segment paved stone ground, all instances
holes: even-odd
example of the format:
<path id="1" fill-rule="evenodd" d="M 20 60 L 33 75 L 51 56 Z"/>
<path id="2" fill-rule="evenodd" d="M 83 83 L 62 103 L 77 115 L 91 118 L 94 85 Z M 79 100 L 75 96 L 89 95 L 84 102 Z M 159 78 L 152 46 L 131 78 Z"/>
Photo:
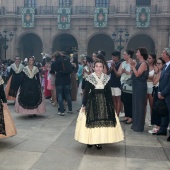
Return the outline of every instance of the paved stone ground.
<path id="1" fill-rule="evenodd" d="M 46 100 L 47 108 L 47 113 L 35 118 L 30 118 L 26 115 L 19 115 L 14 112 L 14 105 L 9 105 L 13 119 L 16 125 L 18 134 L 16 136 L 6 139 L 0 140 L 0 170 L 114 170 L 153 170 L 157 169 L 170 170 L 170 143 L 166 142 L 166 137 L 161 137 L 153 136 L 147 133 L 148 128 L 147 124 L 148 122 L 146 119 L 146 125 L 145 132 L 141 133 L 136 133 L 131 130 L 129 125 L 121 124 L 125 134 L 125 141 L 116 144 L 104 145 L 102 150 L 97 150 L 94 147 L 89 149 L 84 145 L 74 141 L 74 134 L 76 119 L 78 112 L 76 111 L 80 105 L 80 96 L 77 102 L 73 102 L 74 114 L 66 114 L 64 117 L 58 116 L 56 107 L 52 107 L 49 100 Z"/>

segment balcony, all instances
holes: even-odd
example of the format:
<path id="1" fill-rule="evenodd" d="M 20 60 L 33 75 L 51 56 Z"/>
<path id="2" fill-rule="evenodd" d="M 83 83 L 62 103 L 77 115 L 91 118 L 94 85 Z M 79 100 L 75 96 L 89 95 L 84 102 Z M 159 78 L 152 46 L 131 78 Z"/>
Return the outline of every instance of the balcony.
<path id="1" fill-rule="evenodd" d="M 136 6 L 134 5 L 129 4 L 128 6 L 109 6 L 108 9 L 108 14 L 111 15 L 119 15 L 123 14 L 130 15 L 135 15 L 136 13 Z M 93 16 L 94 15 L 94 11 L 95 7 L 93 6 L 71 6 L 71 15 L 85 16 L 89 15 Z M 42 16 L 56 16 L 59 7 L 55 6 L 40 6 L 36 8 L 35 9 L 35 15 Z M 16 11 L 13 12 L 9 11 L 3 7 L 0 7 L 0 15 L 12 15 L 10 14 L 17 15 L 21 15 L 21 12 L 23 7 L 18 7 L 17 6 Z M 159 7 L 156 5 L 152 5 L 151 8 L 151 14 L 161 14 L 165 13 L 165 9 L 166 8 Z M 170 11 L 167 10 L 166 12 L 169 13 L 170 13 Z"/>

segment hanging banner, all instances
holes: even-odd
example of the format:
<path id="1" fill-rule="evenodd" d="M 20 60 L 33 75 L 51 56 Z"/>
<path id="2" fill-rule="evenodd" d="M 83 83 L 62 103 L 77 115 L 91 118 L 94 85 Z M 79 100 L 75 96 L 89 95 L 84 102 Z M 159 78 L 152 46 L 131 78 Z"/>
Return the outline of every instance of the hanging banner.
<path id="1" fill-rule="evenodd" d="M 58 11 L 58 29 L 70 29 L 70 25 L 71 13 L 71 8 L 59 8 Z"/>
<path id="2" fill-rule="evenodd" d="M 95 8 L 94 17 L 94 27 L 102 28 L 107 27 L 107 21 L 108 13 L 108 9 L 104 7 L 97 7 Z"/>
<path id="3" fill-rule="evenodd" d="M 35 13 L 35 9 L 33 8 L 23 8 L 21 13 L 22 15 L 22 27 L 27 28 L 35 27 L 34 26 L 34 21 Z"/>
<path id="4" fill-rule="evenodd" d="M 149 7 L 136 7 L 136 26 L 139 28 L 146 28 L 150 26 L 150 16 L 151 8 Z"/>

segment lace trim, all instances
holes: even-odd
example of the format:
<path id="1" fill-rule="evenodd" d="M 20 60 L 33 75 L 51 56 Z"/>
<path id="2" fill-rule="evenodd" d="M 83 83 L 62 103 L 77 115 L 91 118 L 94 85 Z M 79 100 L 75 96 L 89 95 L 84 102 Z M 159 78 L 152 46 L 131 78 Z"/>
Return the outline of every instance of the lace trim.
<path id="1" fill-rule="evenodd" d="M 12 65 L 11 63 L 11 67 L 17 75 L 18 73 L 22 72 L 23 68 L 24 70 L 24 65 L 20 64 L 18 68 L 14 62 Z"/>
<path id="2" fill-rule="evenodd" d="M 98 79 L 95 73 L 93 73 L 91 74 L 85 79 L 95 86 L 99 83 L 102 82 L 103 85 L 105 86 L 108 82 L 110 78 L 108 75 L 102 73 L 100 80 L 99 77 Z"/>
<path id="3" fill-rule="evenodd" d="M 98 83 L 93 74 L 90 74 L 86 79 L 86 80 L 95 86 L 98 84 L 96 83 Z"/>
<path id="4" fill-rule="evenodd" d="M 97 93 L 95 92 L 99 90 L 95 90 L 94 89 L 95 93 L 89 95 L 89 99 L 86 106 L 86 113 L 85 111 L 86 117 L 86 126 L 87 128 L 104 127 L 115 127 L 117 122 L 116 121 L 114 109 L 112 101 L 112 99 L 110 100 L 108 92 L 107 92 L 104 90 L 100 90 L 98 91 L 102 93 Z"/>
<path id="5" fill-rule="evenodd" d="M 4 81 L 0 75 L 0 85 L 4 84 Z"/>
<path id="6" fill-rule="evenodd" d="M 104 86 L 107 84 L 110 79 L 110 77 L 108 75 L 104 74 L 103 79 L 102 81 Z"/>
<path id="7" fill-rule="evenodd" d="M 23 71 L 28 77 L 32 79 L 39 71 L 37 67 L 33 66 L 32 72 L 31 70 L 30 70 L 28 66 L 24 67 Z"/>

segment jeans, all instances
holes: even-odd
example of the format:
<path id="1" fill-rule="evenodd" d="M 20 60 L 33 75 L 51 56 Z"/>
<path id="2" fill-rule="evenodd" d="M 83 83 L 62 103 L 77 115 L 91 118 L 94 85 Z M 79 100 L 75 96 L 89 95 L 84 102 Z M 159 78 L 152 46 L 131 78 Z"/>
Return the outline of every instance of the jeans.
<path id="1" fill-rule="evenodd" d="M 60 112 L 63 113 L 64 113 L 64 109 L 63 98 L 65 98 L 67 102 L 69 111 L 72 111 L 72 102 L 70 94 L 70 85 L 62 85 L 60 86 L 56 86 L 56 91 L 59 105 L 60 109 Z"/>

